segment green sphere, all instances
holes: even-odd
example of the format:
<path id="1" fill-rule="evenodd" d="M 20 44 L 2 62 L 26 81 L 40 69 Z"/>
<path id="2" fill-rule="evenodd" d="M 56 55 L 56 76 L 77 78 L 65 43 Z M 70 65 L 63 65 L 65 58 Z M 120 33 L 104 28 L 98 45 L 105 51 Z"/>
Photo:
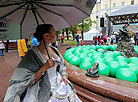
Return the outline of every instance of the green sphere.
<path id="1" fill-rule="evenodd" d="M 105 60 L 102 59 L 104 58 L 97 58 L 93 61 L 95 62 L 102 63 L 106 64 Z"/>
<path id="2" fill-rule="evenodd" d="M 72 54 L 66 56 L 66 60 L 69 62 L 73 57 L 76 57 Z"/>
<path id="3" fill-rule="evenodd" d="M 103 63 L 99 63 L 98 70 L 98 72 L 100 75 L 109 76 L 109 69 L 107 65 Z"/>
<path id="4" fill-rule="evenodd" d="M 67 50 L 64 54 L 64 57 L 66 60 L 67 56 L 72 54 L 72 52 L 68 51 Z"/>
<path id="5" fill-rule="evenodd" d="M 97 52 L 105 53 L 104 52 L 104 50 L 100 48 L 100 49 L 97 50 Z"/>
<path id="6" fill-rule="evenodd" d="M 115 59 L 115 61 L 126 61 L 127 63 L 127 59 L 123 56 L 117 56 Z"/>
<path id="7" fill-rule="evenodd" d="M 99 49 L 101 47 L 98 45 L 96 45 L 96 49 Z"/>
<path id="8" fill-rule="evenodd" d="M 82 59 L 88 56 L 87 55 L 86 53 L 85 53 L 81 53 L 77 56 Z"/>
<path id="9" fill-rule="evenodd" d="M 118 51 L 114 51 L 114 57 L 121 56 L 121 53 Z"/>
<path id="10" fill-rule="evenodd" d="M 106 57 L 104 60 L 105 63 L 107 64 L 112 61 L 114 61 L 114 58 L 110 57 Z"/>
<path id="11" fill-rule="evenodd" d="M 120 67 L 119 63 L 115 61 L 112 61 L 107 64 L 107 65 L 109 68 L 110 72 L 110 76 L 115 77 L 116 76 L 116 72 L 120 69 Z"/>
<path id="12" fill-rule="evenodd" d="M 105 46 L 101 46 L 102 49 L 106 51 L 106 50 L 110 49 L 110 46 L 109 46 L 103 45 Z"/>
<path id="13" fill-rule="evenodd" d="M 120 64 L 120 67 L 125 68 L 126 68 L 128 63 L 127 62 L 122 60 L 121 62 L 121 60 L 117 62 Z"/>
<path id="14" fill-rule="evenodd" d="M 138 63 L 138 58 L 136 57 L 131 57 L 128 59 L 128 63 Z"/>
<path id="15" fill-rule="evenodd" d="M 138 79 L 138 66 L 134 64 L 130 63 L 132 64 L 129 64 L 127 65 L 129 69 L 131 69 L 136 75 Z"/>
<path id="16" fill-rule="evenodd" d="M 114 58 L 113 55 L 114 57 L 114 53 L 111 51 L 109 51 L 105 53 L 104 56 L 105 57 L 110 57 Z"/>
<path id="17" fill-rule="evenodd" d="M 131 70 L 128 68 L 122 68 L 118 70 L 116 74 L 116 78 L 119 79 L 128 81 L 133 82 L 137 82 L 137 78 L 135 73 Z"/>
<path id="18" fill-rule="evenodd" d="M 91 62 L 87 61 L 84 61 L 80 63 L 79 68 L 86 70 L 87 70 L 88 67 L 90 69 L 92 66 Z"/>
<path id="19" fill-rule="evenodd" d="M 86 57 L 83 59 L 81 60 L 87 62 L 88 61 L 92 63 L 92 59 L 90 57 Z"/>
<path id="20" fill-rule="evenodd" d="M 92 58 L 90 57 L 94 54 L 92 53 L 88 53 L 88 55 L 87 53 L 88 57 Z"/>
<path id="21" fill-rule="evenodd" d="M 73 64 L 71 65 L 79 66 L 80 62 L 81 62 L 80 58 L 75 56 L 76 57 L 74 57 L 68 61 L 70 62 L 69 63 Z"/>

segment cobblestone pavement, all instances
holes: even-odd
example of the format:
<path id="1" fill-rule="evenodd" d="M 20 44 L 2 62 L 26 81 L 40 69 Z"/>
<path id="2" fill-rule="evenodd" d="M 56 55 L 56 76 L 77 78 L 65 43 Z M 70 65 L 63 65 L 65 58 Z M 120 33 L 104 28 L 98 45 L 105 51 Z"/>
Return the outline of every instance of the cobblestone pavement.
<path id="1" fill-rule="evenodd" d="M 18 54 L 17 50 L 9 50 L 9 52 L 4 54 L 6 55 L 4 56 L 0 56 L 0 102 L 2 102 L 3 99 L 9 84 L 9 80 L 10 80 L 13 74 L 16 67 L 20 61 L 21 59 Z M 61 50 L 64 50 L 69 47 L 75 47 L 75 45 L 67 46 L 63 45 L 59 45 L 58 48 L 62 54 L 63 56 L 63 51 Z"/>

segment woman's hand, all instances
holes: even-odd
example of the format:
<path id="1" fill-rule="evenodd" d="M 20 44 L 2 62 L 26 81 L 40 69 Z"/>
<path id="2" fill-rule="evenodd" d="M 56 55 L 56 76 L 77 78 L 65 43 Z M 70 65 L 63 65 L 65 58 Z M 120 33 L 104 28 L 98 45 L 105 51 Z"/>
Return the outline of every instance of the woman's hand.
<path id="1" fill-rule="evenodd" d="M 62 76 L 61 83 L 63 80 L 66 85 L 68 84 L 68 81 L 65 74 Z"/>
<path id="2" fill-rule="evenodd" d="M 55 63 L 53 59 L 48 59 L 46 63 L 45 63 L 43 67 L 44 67 L 46 71 L 48 69 L 55 66 Z"/>

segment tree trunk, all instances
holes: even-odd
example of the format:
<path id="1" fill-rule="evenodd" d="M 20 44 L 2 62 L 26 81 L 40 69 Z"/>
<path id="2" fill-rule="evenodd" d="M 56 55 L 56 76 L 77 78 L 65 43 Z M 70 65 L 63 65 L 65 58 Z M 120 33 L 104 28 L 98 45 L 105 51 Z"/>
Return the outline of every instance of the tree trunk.
<path id="1" fill-rule="evenodd" d="M 6 52 L 8 52 L 9 40 L 7 40 L 6 45 Z"/>
<path id="2" fill-rule="evenodd" d="M 83 41 L 83 32 L 84 26 L 84 22 L 82 20 L 82 29 L 81 33 L 82 39 Z"/>
<path id="3" fill-rule="evenodd" d="M 66 30 L 67 40 L 69 40 L 68 28 L 64 29 Z"/>
<path id="4" fill-rule="evenodd" d="M 64 28 L 62 33 L 63 35 L 64 38 Z"/>
<path id="5" fill-rule="evenodd" d="M 73 29 L 73 27 L 71 27 L 72 32 L 73 40 L 75 40 L 75 35 Z"/>

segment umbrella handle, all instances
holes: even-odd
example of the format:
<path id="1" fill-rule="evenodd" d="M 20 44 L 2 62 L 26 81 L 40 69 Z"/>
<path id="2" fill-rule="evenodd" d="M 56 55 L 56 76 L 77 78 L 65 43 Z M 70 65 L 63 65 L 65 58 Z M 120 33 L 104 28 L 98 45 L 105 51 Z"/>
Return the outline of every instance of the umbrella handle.
<path id="1" fill-rule="evenodd" d="M 46 44 L 44 40 L 44 36 L 43 38 L 43 42 L 47 53 L 49 60 L 50 58 L 50 56 L 46 46 Z"/>

